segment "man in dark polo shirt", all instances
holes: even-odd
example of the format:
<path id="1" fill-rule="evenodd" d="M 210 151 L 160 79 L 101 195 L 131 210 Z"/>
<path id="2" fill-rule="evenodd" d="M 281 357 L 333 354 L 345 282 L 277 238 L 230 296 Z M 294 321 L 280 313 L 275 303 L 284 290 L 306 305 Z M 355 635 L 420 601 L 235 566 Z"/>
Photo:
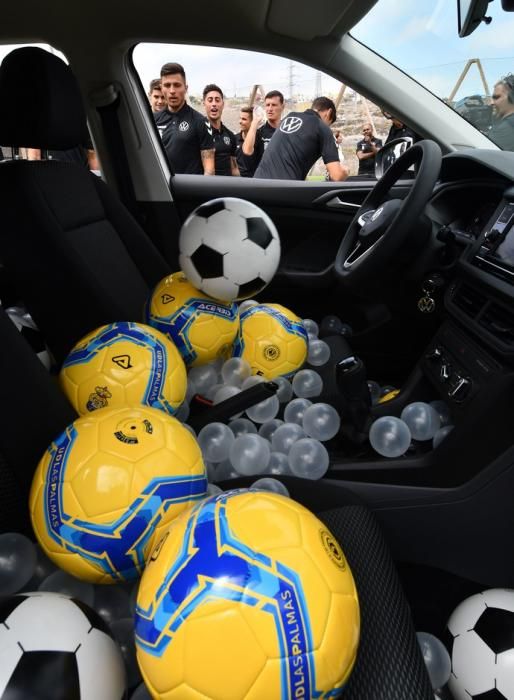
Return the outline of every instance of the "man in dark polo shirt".
<path id="1" fill-rule="evenodd" d="M 332 100 L 326 97 L 318 97 L 313 102 L 311 108 L 301 112 L 292 112 L 283 120 L 270 142 L 253 177 L 260 178 L 304 180 L 312 166 L 320 156 L 323 158 L 330 180 L 339 181 L 346 179 L 349 171 L 340 162 L 335 140 L 329 125 L 334 123 L 336 116 L 336 109 Z"/>
<path id="2" fill-rule="evenodd" d="M 363 175 L 369 177 L 374 177 L 375 171 L 375 157 L 382 146 L 382 141 L 373 135 L 373 128 L 371 123 L 365 123 L 362 128 L 363 139 L 358 142 L 356 146 L 356 154 L 359 161 L 358 175 Z"/>
<path id="3" fill-rule="evenodd" d="M 254 156 L 255 160 L 259 163 L 274 134 L 279 126 L 284 108 L 284 96 L 279 90 L 272 90 L 265 95 L 265 104 L 266 122 L 261 126 L 255 130 L 250 129 L 248 133 L 243 146 L 243 153 L 248 156 Z"/>
<path id="4" fill-rule="evenodd" d="M 243 144 L 251 131 L 255 132 L 258 126 L 259 118 L 253 114 L 253 108 L 247 106 L 240 108 L 240 121 L 239 119 L 240 131 L 236 135 L 236 158 L 241 177 L 253 177 L 258 164 L 259 160 L 255 152 L 250 156 L 245 155 L 243 151 Z"/>
<path id="5" fill-rule="evenodd" d="M 161 70 L 161 88 L 166 101 L 166 108 L 159 112 L 154 113 L 154 118 L 170 163 L 175 173 L 215 175 L 214 144 L 210 126 L 206 118 L 186 103 L 187 84 L 183 67 L 177 63 L 166 63 Z"/>
<path id="6" fill-rule="evenodd" d="M 210 126 L 213 138 L 215 150 L 215 175 L 238 176 L 240 175 L 236 159 L 236 138 L 234 133 L 224 125 L 221 119 L 224 107 L 224 98 L 223 93 L 220 87 L 214 84 L 208 84 L 203 91 L 203 101 L 205 110 Z"/>

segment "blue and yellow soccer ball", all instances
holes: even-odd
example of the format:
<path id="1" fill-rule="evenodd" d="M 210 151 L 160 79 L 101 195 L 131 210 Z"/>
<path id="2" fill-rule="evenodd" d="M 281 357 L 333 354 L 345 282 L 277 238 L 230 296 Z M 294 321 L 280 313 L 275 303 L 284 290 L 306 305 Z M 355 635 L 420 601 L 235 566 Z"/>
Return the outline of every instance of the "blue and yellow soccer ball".
<path id="1" fill-rule="evenodd" d="M 253 306 L 240 313 L 240 330 L 233 348 L 233 356 L 243 358 L 250 366 L 253 374 L 257 374 L 271 380 L 279 376 L 291 376 L 302 367 L 306 360 L 308 349 L 308 336 L 301 319 L 288 309 L 278 304 L 264 304 Z"/>
<path id="2" fill-rule="evenodd" d="M 230 358 L 233 343 L 239 328 L 238 304 L 231 302 L 222 302 L 209 297 L 194 287 L 188 280 L 183 272 L 179 271 L 161 280 L 154 290 L 146 308 L 146 319 L 149 324 L 169 337 L 179 350 L 188 367 L 206 364 L 220 357 L 226 359 Z"/>
<path id="3" fill-rule="evenodd" d="M 114 583 L 138 577 L 142 573 L 148 552 L 174 518 L 205 496 L 207 488 L 206 472 L 198 443 L 189 431 L 176 419 L 158 410 L 141 407 L 98 411 L 78 419 L 64 430 L 49 447 L 40 461 L 33 478 L 29 502 L 33 529 L 42 548 L 52 561 L 70 574 L 93 583 Z"/>
<path id="4" fill-rule="evenodd" d="M 299 503 L 280 495 L 250 490 L 225 492 L 205 500 L 174 521 L 152 552 L 138 590 L 135 627 L 137 658 L 146 685 L 154 698 L 178 699 L 202 697 L 238 700 L 248 699 L 285 700 L 336 697 L 347 682 L 356 658 L 360 627 L 359 604 L 353 577 L 340 546 L 324 524 Z"/>
<path id="5" fill-rule="evenodd" d="M 173 343 L 161 332 L 147 325 L 133 322 L 116 322 L 99 328 L 85 336 L 76 344 L 63 363 L 59 378 L 62 389 L 78 413 L 84 415 L 101 408 L 112 408 L 142 405 L 160 409 L 170 414 L 175 413 L 184 400 L 187 387 L 187 373 L 182 357 Z"/>

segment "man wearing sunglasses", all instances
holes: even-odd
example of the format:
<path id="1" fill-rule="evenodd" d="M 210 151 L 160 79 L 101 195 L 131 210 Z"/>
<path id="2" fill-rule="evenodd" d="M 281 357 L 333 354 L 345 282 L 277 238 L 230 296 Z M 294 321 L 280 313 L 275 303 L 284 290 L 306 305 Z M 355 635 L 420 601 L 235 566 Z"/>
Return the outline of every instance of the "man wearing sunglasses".
<path id="1" fill-rule="evenodd" d="M 497 82 L 494 87 L 492 96 L 494 121 L 488 135 L 498 146 L 504 150 L 514 151 L 514 74 L 509 74 Z"/>

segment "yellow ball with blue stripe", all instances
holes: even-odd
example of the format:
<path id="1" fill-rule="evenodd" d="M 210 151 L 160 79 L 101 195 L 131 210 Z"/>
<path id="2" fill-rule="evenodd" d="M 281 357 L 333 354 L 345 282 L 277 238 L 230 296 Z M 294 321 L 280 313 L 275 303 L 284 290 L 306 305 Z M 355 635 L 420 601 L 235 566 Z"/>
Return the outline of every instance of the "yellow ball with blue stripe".
<path id="1" fill-rule="evenodd" d="M 61 386 L 72 405 L 80 415 L 85 415 L 97 409 L 141 405 L 157 408 L 171 414 L 176 412 L 184 400 L 187 387 L 187 375 L 185 365 L 177 348 L 164 334 L 148 325 L 134 322 L 116 322 L 101 327 L 88 334 L 76 344 L 63 363 L 59 377 Z"/>
<path id="2" fill-rule="evenodd" d="M 207 479 L 201 451 L 195 438 L 178 420 L 156 409 L 140 407 L 120 409 L 105 409 L 77 419 L 51 443 L 39 463 L 33 478 L 29 502 L 33 529 L 42 548 L 54 563 L 76 577 L 95 583 L 116 583 L 141 576 L 148 553 L 173 519 L 206 495 Z"/>
<path id="3" fill-rule="evenodd" d="M 165 334 L 174 342 L 188 367 L 206 364 L 220 357 L 227 360 L 230 356 L 233 342 L 239 329 L 238 305 L 233 302 L 223 302 L 209 297 L 191 284 L 182 271 L 178 271 L 160 281 L 152 293 L 146 307 L 146 322 Z"/>
<path id="4" fill-rule="evenodd" d="M 257 374 L 271 380 L 279 376 L 291 376 L 302 367 L 306 360 L 308 349 L 308 336 L 301 319 L 288 309 L 278 304 L 270 304 L 255 305 L 244 310 L 240 315 L 240 330 L 233 348 L 233 356 L 242 358 L 247 361 L 251 368 L 253 374 Z"/>
<path id="5" fill-rule="evenodd" d="M 360 626 L 359 602 L 353 577 L 340 545 L 322 522 L 300 504 L 281 495 L 252 490 L 236 490 L 210 497 L 174 521 L 152 552 L 138 590 L 135 623 L 137 659 L 146 685 L 153 697 L 174 700 L 205 698 L 212 700 L 305 700 L 337 697 L 346 684 L 356 659 Z"/>

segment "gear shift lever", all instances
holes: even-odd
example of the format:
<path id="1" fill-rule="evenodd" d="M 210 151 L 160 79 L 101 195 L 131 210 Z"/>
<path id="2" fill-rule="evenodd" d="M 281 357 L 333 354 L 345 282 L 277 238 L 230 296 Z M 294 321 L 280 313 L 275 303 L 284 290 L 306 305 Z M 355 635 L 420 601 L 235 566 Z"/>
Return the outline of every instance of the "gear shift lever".
<path id="1" fill-rule="evenodd" d="M 371 414 L 371 399 L 366 379 L 366 372 L 363 362 L 358 357 L 351 355 L 341 360 L 336 366 L 336 383 L 339 391 L 345 401 L 344 411 L 351 422 L 348 432 L 348 437 L 354 441 L 361 442 L 366 436 L 366 427 Z"/>

